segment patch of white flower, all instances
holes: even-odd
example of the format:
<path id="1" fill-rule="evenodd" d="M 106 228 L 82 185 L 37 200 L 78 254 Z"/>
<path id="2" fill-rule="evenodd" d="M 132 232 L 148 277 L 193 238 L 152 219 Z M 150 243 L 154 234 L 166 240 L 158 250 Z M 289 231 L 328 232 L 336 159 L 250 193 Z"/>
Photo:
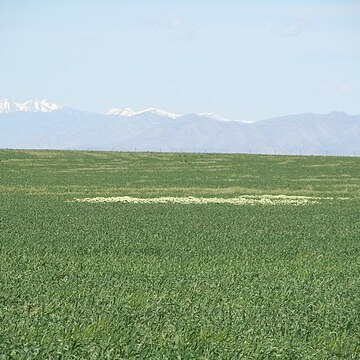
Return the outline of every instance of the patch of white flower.
<path id="1" fill-rule="evenodd" d="M 209 198 L 187 196 L 189 197 L 167 197 L 145 198 L 132 197 L 128 196 L 110 197 L 100 197 L 76 199 L 72 200 L 74 202 L 101 203 L 123 203 L 146 204 L 169 204 L 167 203 L 176 204 L 220 204 L 243 205 L 253 205 L 257 204 L 266 205 L 291 205 L 295 206 L 316 204 L 325 199 L 333 199 L 328 197 L 326 198 L 303 196 L 272 195 L 243 195 L 238 197 L 228 198 L 213 197 Z"/>

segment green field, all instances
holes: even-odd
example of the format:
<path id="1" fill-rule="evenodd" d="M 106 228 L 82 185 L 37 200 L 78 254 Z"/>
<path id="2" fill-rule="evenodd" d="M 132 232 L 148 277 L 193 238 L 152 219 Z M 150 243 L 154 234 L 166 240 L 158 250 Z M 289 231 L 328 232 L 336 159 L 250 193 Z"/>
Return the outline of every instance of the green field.
<path id="1" fill-rule="evenodd" d="M 0 359 L 345 359 L 360 359 L 360 158 L 235 155 L 40 151 L 20 151 L 2 150 L 0 157 Z M 179 197 L 231 198 L 243 195 L 303 195 L 328 199 L 307 205 L 160 204 L 92 203 L 70 202 L 73 198 L 127 196 L 144 198 Z"/>

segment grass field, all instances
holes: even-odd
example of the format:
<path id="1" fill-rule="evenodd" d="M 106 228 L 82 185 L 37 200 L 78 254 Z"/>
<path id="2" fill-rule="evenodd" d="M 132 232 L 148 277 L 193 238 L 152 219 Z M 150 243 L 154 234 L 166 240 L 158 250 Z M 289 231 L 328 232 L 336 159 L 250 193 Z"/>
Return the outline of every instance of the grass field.
<path id="1" fill-rule="evenodd" d="M 360 158 L 234 155 L 25 151 L 2 150 L 0 157 L 0 359 L 278 359 L 360 359 Z M 228 199 L 244 196 L 279 195 L 316 197 L 324 200 L 304 205 L 270 204 L 191 203 L 105 203 L 73 202 L 74 199 L 129 196 L 138 198 L 183 197 Z"/>

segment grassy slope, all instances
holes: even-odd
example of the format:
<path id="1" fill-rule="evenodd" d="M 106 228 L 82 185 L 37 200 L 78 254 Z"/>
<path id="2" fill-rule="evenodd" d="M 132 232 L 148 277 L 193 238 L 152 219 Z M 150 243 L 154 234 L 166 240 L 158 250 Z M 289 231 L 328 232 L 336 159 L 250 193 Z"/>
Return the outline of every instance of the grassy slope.
<path id="1" fill-rule="evenodd" d="M 207 358 L 282 358 L 297 359 L 360 358 L 360 223 L 358 210 L 360 203 L 360 158 L 342 158 L 226 155 L 145 154 L 32 151 L 0 151 L 0 358 L 53 358 L 57 356 L 84 358 Z M 271 206 L 93 204 L 65 202 L 74 197 L 128 195 L 140 196 L 185 195 L 230 197 L 243 194 L 289 194 L 346 197 L 351 199 L 303 207 Z"/>

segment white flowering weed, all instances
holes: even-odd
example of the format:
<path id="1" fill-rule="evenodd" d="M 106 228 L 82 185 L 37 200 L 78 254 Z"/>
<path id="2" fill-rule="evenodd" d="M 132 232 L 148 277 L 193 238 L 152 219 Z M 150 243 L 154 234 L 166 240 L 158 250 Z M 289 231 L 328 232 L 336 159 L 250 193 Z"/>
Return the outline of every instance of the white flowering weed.
<path id="1" fill-rule="evenodd" d="M 186 197 L 167 197 L 145 198 L 132 197 L 128 196 L 108 197 L 81 198 L 72 200 L 72 202 L 103 203 L 123 203 L 146 204 L 165 204 L 169 203 L 178 204 L 220 204 L 243 205 L 253 205 L 257 204 L 266 205 L 291 205 L 296 206 L 303 205 L 318 204 L 322 199 L 329 200 L 334 198 L 325 197 L 327 198 L 304 196 L 274 195 L 244 195 L 232 198 L 210 197 L 194 197 L 190 196 Z"/>

